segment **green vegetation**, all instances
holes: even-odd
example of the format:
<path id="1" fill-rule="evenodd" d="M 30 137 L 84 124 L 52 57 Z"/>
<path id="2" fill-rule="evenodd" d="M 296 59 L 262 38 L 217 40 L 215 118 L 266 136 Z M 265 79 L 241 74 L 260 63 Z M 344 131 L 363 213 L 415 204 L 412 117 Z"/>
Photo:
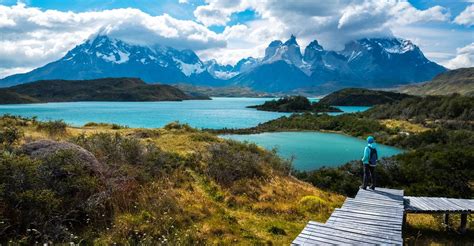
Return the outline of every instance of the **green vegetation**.
<path id="1" fill-rule="evenodd" d="M 46 80 L 29 83 L 6 88 L 0 89 L 0 104 L 50 102 L 92 101 L 177 101 L 193 99 L 210 99 L 206 96 L 191 96 L 174 87 L 169 85 L 153 84 L 147 84 L 141 80 L 136 78 L 103 78 L 105 79 L 85 80 L 76 81 L 70 80 Z"/>
<path id="2" fill-rule="evenodd" d="M 474 68 L 462 68 L 448 71 L 438 75 L 431 81 L 420 84 L 411 85 L 400 87 L 398 91 L 405 93 L 416 95 L 449 95 L 454 93 L 458 93 L 462 95 L 474 96 Z"/>
<path id="3" fill-rule="evenodd" d="M 38 131 L 42 131 L 46 132 L 49 136 L 54 137 L 54 136 L 63 135 L 66 133 L 66 129 L 67 125 L 64 121 L 60 120 L 53 120 L 55 121 L 37 122 L 36 123 L 36 128 Z"/>
<path id="4" fill-rule="evenodd" d="M 458 94 L 454 94 L 449 96 L 429 96 L 417 99 L 413 98 L 405 99 L 395 104 L 391 104 L 381 105 L 370 109 L 364 113 L 365 116 L 376 119 L 394 119 L 407 120 L 425 125 L 433 128 L 442 125 L 442 127 L 460 129 L 473 129 L 474 111 L 474 98 L 472 97 L 462 96 Z"/>
<path id="5" fill-rule="evenodd" d="M 265 101 L 263 105 L 247 106 L 250 108 L 255 108 L 258 110 L 266 111 L 287 112 L 343 112 L 339 109 L 331 106 L 327 104 L 315 102 L 310 102 L 307 97 L 299 96 L 287 96 L 281 98 L 277 100 Z"/>
<path id="6" fill-rule="evenodd" d="M 2 116 L 0 120 L 1 151 L 0 160 L 0 244 L 14 243 L 25 244 L 56 243 L 96 244 L 230 244 L 289 244 L 309 220 L 324 221 L 335 207 L 340 206 L 344 198 L 338 195 L 322 191 L 289 175 L 290 165 L 288 161 L 280 159 L 276 154 L 253 145 L 220 139 L 214 135 L 174 122 L 161 129 L 136 129 L 132 128 L 112 129 L 110 125 L 89 123 L 85 128 L 71 128 L 61 122 L 44 122 L 12 116 Z"/>
<path id="7" fill-rule="evenodd" d="M 404 99 L 409 98 L 416 98 L 416 97 L 405 94 L 387 91 L 382 91 L 372 90 L 360 88 L 345 88 L 332 93 L 322 98 L 319 102 L 327 105 L 348 106 L 370 106 L 391 103 L 397 102 Z"/>

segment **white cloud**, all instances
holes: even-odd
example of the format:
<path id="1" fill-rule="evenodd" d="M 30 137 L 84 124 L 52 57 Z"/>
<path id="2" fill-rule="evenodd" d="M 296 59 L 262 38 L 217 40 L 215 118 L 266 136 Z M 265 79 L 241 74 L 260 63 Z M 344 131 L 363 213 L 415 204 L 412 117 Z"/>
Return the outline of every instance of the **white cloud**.
<path id="1" fill-rule="evenodd" d="M 132 43 L 151 45 L 158 43 L 171 46 L 180 49 L 188 48 L 196 50 L 220 47 L 225 47 L 226 42 L 221 35 L 217 34 L 201 24 L 188 20 L 178 20 L 166 14 L 158 16 L 152 16 L 137 9 L 132 8 L 82 12 L 78 13 L 53 10 L 42 10 L 38 8 L 28 7 L 20 3 L 11 7 L 0 5 L 0 70 L 2 75 L 8 74 L 8 71 L 15 71 L 24 67 L 37 67 L 57 59 L 64 55 L 69 49 L 82 42 L 91 35 L 99 30 L 113 37 Z"/>
<path id="2" fill-rule="evenodd" d="M 225 25 L 230 19 L 230 15 L 249 9 L 255 11 L 260 19 L 244 23 L 249 28 L 242 28 L 234 29 L 227 27 L 228 33 L 224 33 L 227 44 L 227 49 L 216 49 L 216 60 L 228 63 L 231 57 L 236 60 L 238 56 L 233 54 L 243 53 L 242 58 L 250 53 L 254 56 L 262 55 L 264 49 L 259 46 L 266 45 L 276 39 L 286 40 L 292 33 L 296 35 L 302 48 L 311 41 L 317 39 L 326 49 L 338 50 L 343 48 L 348 41 L 365 37 L 384 36 L 391 36 L 394 28 L 429 22 L 448 22 L 450 14 L 448 10 L 440 6 L 436 6 L 423 10 L 416 9 L 409 2 L 401 0 L 350 0 L 328 1 L 303 0 L 295 1 L 266 0 L 256 1 L 233 0 L 209 0 L 206 5 L 198 7 L 194 13 L 197 19 L 206 25 Z M 253 52 L 242 52 L 242 44 L 246 45 Z M 200 53 L 211 56 L 212 52 L 208 51 Z"/>
<path id="3" fill-rule="evenodd" d="M 469 44 L 464 47 L 460 48 L 457 49 L 457 53 L 456 57 L 455 57 L 444 64 L 447 67 L 451 69 L 461 68 L 466 67 L 474 67 L 474 42 L 470 44 Z"/>
<path id="4" fill-rule="evenodd" d="M 222 26 L 229 22 L 231 14 L 234 13 L 243 11 L 248 8 L 251 8 L 254 3 L 246 0 L 206 0 L 207 5 L 198 6 L 194 12 L 194 15 L 198 21 L 202 23 L 207 26 L 219 25 Z"/>
<path id="5" fill-rule="evenodd" d="M 182 4 L 186 4 L 190 2 L 187 0 L 178 0 L 178 3 Z"/>
<path id="6" fill-rule="evenodd" d="M 473 4 L 469 6 L 463 11 L 454 19 L 454 23 L 461 25 L 470 26 L 474 25 L 474 4 Z"/>

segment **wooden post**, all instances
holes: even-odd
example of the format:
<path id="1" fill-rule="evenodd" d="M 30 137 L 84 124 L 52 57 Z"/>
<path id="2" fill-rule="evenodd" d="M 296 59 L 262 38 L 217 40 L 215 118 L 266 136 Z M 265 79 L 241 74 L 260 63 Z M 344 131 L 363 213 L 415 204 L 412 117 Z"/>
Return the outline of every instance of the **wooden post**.
<path id="1" fill-rule="evenodd" d="M 407 213 L 405 212 L 404 211 L 403 216 L 402 227 L 405 228 L 406 227 L 406 223 Z"/>
<path id="2" fill-rule="evenodd" d="M 448 228 L 449 226 L 449 214 L 447 213 L 445 214 L 444 215 L 444 224 L 445 228 Z"/>
<path id="3" fill-rule="evenodd" d="M 461 215 L 460 231 L 463 235 L 466 231 L 467 221 L 467 215 L 469 214 L 465 213 L 464 213 L 462 214 Z"/>

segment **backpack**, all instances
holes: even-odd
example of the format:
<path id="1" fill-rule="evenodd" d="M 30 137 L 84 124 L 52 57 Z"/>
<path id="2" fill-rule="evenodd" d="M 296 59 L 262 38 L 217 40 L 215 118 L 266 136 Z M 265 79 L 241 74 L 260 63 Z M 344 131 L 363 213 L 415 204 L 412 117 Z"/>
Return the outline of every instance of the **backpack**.
<path id="1" fill-rule="evenodd" d="M 369 162 L 370 165 L 376 165 L 376 161 L 378 160 L 378 156 L 376 148 L 368 147 L 370 149 Z"/>

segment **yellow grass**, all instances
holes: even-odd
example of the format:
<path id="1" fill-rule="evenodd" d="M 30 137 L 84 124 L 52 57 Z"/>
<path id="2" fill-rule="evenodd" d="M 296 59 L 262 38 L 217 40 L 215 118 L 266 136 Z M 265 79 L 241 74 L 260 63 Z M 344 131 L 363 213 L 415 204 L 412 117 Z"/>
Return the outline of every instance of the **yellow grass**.
<path id="1" fill-rule="evenodd" d="M 429 130 L 429 128 L 427 128 L 419 124 L 412 123 L 408 121 L 400 120 L 387 119 L 385 120 L 380 120 L 381 124 L 382 124 L 391 129 L 397 129 L 400 131 L 398 132 L 418 133 L 423 132 Z"/>

